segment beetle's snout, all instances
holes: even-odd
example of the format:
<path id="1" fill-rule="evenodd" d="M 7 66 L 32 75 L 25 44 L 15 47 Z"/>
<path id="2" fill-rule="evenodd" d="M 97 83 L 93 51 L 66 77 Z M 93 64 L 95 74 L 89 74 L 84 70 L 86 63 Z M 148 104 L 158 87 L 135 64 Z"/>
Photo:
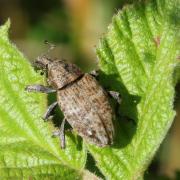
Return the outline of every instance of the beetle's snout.
<path id="1" fill-rule="evenodd" d="M 49 63 L 50 65 L 51 61 L 51 60 L 46 57 L 39 57 L 35 60 L 34 65 L 35 67 L 39 69 L 47 69 Z"/>

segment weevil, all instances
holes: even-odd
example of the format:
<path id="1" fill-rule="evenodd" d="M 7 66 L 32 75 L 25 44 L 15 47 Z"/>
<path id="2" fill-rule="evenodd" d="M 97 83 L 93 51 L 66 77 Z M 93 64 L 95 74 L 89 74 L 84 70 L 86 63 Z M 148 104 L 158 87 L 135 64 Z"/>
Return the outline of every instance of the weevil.
<path id="1" fill-rule="evenodd" d="M 65 148 L 65 140 L 64 129 L 65 121 L 67 121 L 72 127 L 83 139 L 92 144 L 94 144 L 100 147 L 104 147 L 113 144 L 114 128 L 113 123 L 114 113 L 112 108 L 109 102 L 108 95 L 109 94 L 113 97 L 119 101 L 119 96 L 117 92 L 111 91 L 108 93 L 103 89 L 94 76 L 94 72 L 90 74 L 82 72 L 75 64 L 69 63 L 63 60 L 53 60 L 45 56 L 41 56 L 36 59 L 35 64 L 42 69 L 46 70 L 47 74 L 47 80 L 49 87 L 41 85 L 27 85 L 26 90 L 30 92 L 32 91 L 39 92 L 48 93 L 57 92 L 57 102 L 55 102 L 49 106 L 43 118 L 44 120 L 48 120 L 51 115 L 51 113 L 58 104 L 64 115 L 64 118 L 58 132 L 55 132 L 54 135 L 59 136 L 61 143 L 61 148 Z"/>

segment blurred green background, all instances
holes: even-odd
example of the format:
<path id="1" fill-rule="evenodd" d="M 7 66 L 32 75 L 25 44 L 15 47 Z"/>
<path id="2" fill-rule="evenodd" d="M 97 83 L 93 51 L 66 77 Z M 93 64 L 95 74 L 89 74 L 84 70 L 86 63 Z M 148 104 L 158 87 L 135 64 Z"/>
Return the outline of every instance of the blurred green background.
<path id="1" fill-rule="evenodd" d="M 10 38 L 27 58 L 32 61 L 41 54 L 46 52 L 48 48 L 47 46 L 43 44 L 44 40 L 54 43 L 57 47 L 51 53 L 52 57 L 62 58 L 73 62 L 79 65 L 85 72 L 92 70 L 93 68 L 97 68 L 97 58 L 95 53 L 95 49 L 100 37 L 107 31 L 108 24 L 110 24 L 112 16 L 127 3 L 131 3 L 131 0 L 74 0 L 0 0 L 0 24 L 3 24 L 10 17 L 11 21 Z M 166 138 L 160 148 L 155 158 L 146 173 L 146 179 L 180 179 L 180 116 L 177 116 Z M 175 107 L 178 113 L 180 111 L 180 103 L 178 95 L 175 100 Z M 176 92 L 180 92 L 180 86 L 176 86 Z"/>

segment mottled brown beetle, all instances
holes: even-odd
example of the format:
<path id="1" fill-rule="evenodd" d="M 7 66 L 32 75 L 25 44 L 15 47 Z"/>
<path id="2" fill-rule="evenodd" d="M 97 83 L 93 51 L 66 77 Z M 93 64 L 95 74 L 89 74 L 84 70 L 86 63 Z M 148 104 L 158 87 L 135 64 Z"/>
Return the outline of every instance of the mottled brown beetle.
<path id="1" fill-rule="evenodd" d="M 114 129 L 112 119 L 114 118 L 114 114 L 111 106 L 108 99 L 108 95 L 95 78 L 94 75 L 84 73 L 75 65 L 67 62 L 63 60 L 52 60 L 44 56 L 40 56 L 42 57 L 38 57 L 35 63 L 40 67 L 47 70 L 48 83 L 52 88 L 41 85 L 30 85 L 26 87 L 26 91 L 33 91 L 46 93 L 57 92 L 57 102 L 55 102 L 51 105 L 49 107 L 43 118 L 44 120 L 48 120 L 50 116 L 52 111 L 56 106 L 58 104 L 64 114 L 64 118 L 59 131 L 53 134 L 60 137 L 61 143 L 61 147 L 65 149 L 65 143 L 64 128 L 65 120 L 67 120 L 74 130 L 76 130 L 79 135 L 89 142 L 101 147 L 113 144 L 113 139 Z M 117 93 L 113 91 L 110 91 L 109 94 L 119 101 L 119 97 Z"/>

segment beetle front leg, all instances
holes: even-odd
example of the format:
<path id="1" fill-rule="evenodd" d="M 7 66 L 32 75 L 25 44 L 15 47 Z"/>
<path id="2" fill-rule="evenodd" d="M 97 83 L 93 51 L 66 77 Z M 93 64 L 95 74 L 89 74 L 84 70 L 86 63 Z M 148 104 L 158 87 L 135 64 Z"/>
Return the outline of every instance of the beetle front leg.
<path id="1" fill-rule="evenodd" d="M 44 86 L 42 85 L 36 84 L 34 85 L 30 85 L 26 86 L 25 90 L 29 92 L 36 92 L 47 93 L 51 93 L 56 92 L 56 90 L 49 87 Z"/>
<path id="2" fill-rule="evenodd" d="M 58 131 L 53 132 L 53 136 L 59 136 L 61 145 L 62 150 L 63 149 L 65 149 L 65 132 L 64 128 L 66 119 L 64 118 Z"/>
<path id="3" fill-rule="evenodd" d="M 119 92 L 113 91 L 108 91 L 108 94 L 115 99 L 118 103 L 119 104 L 121 104 L 121 100 L 122 102 Z"/>
<path id="4" fill-rule="evenodd" d="M 53 103 L 47 108 L 47 110 L 42 118 L 45 120 L 43 121 L 47 121 L 51 115 L 53 111 L 56 107 L 58 103 L 57 101 Z"/>

